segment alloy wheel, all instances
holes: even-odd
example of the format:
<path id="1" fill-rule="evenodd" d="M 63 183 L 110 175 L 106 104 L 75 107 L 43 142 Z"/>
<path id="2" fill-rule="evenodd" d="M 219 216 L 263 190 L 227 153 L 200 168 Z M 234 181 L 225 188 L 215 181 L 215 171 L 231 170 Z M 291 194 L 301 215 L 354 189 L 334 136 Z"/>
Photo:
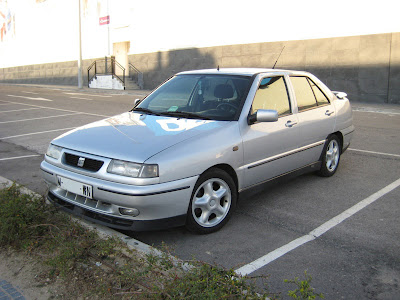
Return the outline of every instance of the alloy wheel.
<path id="1" fill-rule="evenodd" d="M 331 140 L 327 148 L 326 153 L 326 166 L 329 171 L 332 172 L 336 169 L 339 161 L 339 157 L 340 153 L 338 142 L 334 139 L 332 140 Z"/>
<path id="2" fill-rule="evenodd" d="M 228 184 L 223 180 L 219 178 L 212 178 L 200 184 L 194 195 L 192 206 L 192 214 L 194 219 L 200 226 L 207 227 L 212 227 L 217 225 L 224 220 L 229 211 L 232 200 L 231 191 Z"/>

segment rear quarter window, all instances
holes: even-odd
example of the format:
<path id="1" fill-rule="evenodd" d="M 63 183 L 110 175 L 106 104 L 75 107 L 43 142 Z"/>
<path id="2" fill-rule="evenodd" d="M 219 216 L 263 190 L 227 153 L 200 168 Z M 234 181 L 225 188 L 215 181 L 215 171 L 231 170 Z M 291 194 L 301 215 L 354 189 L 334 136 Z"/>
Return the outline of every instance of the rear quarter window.
<path id="1" fill-rule="evenodd" d="M 311 86 L 317 101 L 318 106 L 319 105 L 322 105 L 329 104 L 329 101 L 327 97 L 314 82 L 309 79 L 309 82 Z"/>

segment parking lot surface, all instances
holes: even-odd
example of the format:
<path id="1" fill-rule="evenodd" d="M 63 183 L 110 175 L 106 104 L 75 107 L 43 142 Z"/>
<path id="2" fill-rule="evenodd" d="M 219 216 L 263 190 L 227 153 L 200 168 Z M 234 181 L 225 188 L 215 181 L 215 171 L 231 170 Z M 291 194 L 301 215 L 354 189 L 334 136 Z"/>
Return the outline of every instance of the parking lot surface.
<path id="1" fill-rule="evenodd" d="M 321 178 L 309 173 L 295 178 L 287 177 L 240 197 L 238 206 L 229 223 L 221 231 L 208 235 L 194 235 L 181 228 L 150 232 L 125 233 L 145 243 L 159 247 L 164 243 L 175 255 L 182 259 L 194 258 L 232 268 L 250 276 L 269 275 L 267 283 L 271 292 L 282 292 L 295 288 L 285 283 L 284 279 L 302 278 L 304 270 L 313 277 L 312 286 L 324 294 L 326 299 L 398 299 L 400 280 L 400 211 L 399 207 L 400 191 L 400 106 L 353 103 L 353 114 L 356 130 L 350 148 L 343 154 L 338 172 L 332 178 Z M 86 89 L 8 85 L 0 85 L 0 175 L 24 185 L 36 192 L 44 194 L 46 187 L 40 176 L 39 166 L 49 142 L 57 136 L 73 128 L 130 110 L 134 99 L 145 96 L 144 91 L 116 93 L 112 91 L 93 91 Z"/>

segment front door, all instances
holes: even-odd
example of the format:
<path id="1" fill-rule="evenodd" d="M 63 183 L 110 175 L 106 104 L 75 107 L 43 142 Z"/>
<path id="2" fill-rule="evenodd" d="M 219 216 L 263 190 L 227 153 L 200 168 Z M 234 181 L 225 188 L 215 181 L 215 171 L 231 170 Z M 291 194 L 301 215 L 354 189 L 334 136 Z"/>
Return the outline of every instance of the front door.
<path id="1" fill-rule="evenodd" d="M 277 110 L 279 118 L 277 122 L 262 122 L 253 124 L 246 127 L 242 133 L 244 152 L 244 188 L 263 182 L 292 170 L 302 163 L 297 160 L 298 152 L 299 136 L 297 115 L 293 114 L 291 102 L 288 93 L 286 82 L 284 76 L 264 77 L 260 83 L 252 104 L 251 113 L 255 113 L 259 109 L 270 109 Z"/>

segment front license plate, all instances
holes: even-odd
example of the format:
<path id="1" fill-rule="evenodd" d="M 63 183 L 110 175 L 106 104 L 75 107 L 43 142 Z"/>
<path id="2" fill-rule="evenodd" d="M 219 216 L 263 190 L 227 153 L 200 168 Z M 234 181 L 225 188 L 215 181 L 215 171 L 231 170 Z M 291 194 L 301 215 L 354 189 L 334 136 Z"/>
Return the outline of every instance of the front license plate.
<path id="1" fill-rule="evenodd" d="M 63 189 L 76 194 L 92 199 L 92 186 L 60 176 L 57 176 L 59 186 Z"/>

